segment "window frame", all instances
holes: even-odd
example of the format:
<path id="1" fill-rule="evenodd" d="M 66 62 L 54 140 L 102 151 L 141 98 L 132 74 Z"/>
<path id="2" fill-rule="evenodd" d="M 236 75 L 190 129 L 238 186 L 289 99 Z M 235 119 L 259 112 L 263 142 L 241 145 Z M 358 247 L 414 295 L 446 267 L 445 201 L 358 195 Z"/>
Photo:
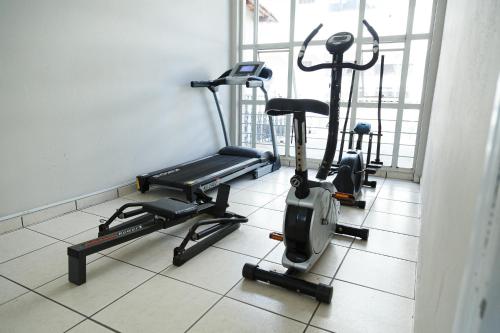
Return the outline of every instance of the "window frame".
<path id="1" fill-rule="evenodd" d="M 417 0 L 409 0 L 409 4 L 405 35 L 381 36 L 380 43 L 403 43 L 403 50 L 402 68 L 399 89 L 399 97 L 397 103 L 382 102 L 382 108 L 397 110 L 396 115 L 391 166 L 383 166 L 382 171 L 391 171 L 408 174 L 413 177 L 420 152 L 419 145 L 422 141 L 420 137 L 423 117 L 426 88 L 429 75 L 428 71 L 430 58 L 430 54 L 433 38 L 433 23 L 435 19 L 437 0 L 433 0 L 429 32 L 416 34 L 412 33 L 415 10 Z M 259 25 L 258 18 L 258 10 L 253 10 L 253 44 L 243 44 L 243 17 L 246 0 L 239 0 L 238 5 L 233 7 L 237 16 L 237 61 L 243 60 L 243 51 L 251 51 L 253 61 L 257 60 L 259 51 L 274 51 L 288 52 L 287 98 L 293 97 L 294 49 L 302 46 L 302 41 L 295 41 L 295 23 L 296 1 L 290 0 L 289 40 L 285 42 L 273 43 L 257 43 Z M 405 97 L 412 41 L 417 40 L 427 40 L 427 47 L 420 103 L 405 103 Z M 419 118 L 417 126 L 412 166 L 411 168 L 397 167 L 398 163 L 403 121 L 404 109 L 414 109 L 419 110 Z M 249 105 L 252 113 L 252 135 L 251 146 L 256 147 L 256 115 L 257 105 L 264 105 L 264 101 L 257 99 L 255 90 L 252 94 L 252 99 L 243 101 L 241 92 L 239 88 L 236 92 L 236 103 L 238 114 L 235 133 L 238 144 L 242 145 L 241 124 L 243 105 Z M 366 0 L 359 0 L 359 5 L 357 35 L 354 42 L 356 59 L 361 59 L 362 45 L 372 43 L 372 38 L 367 36 L 363 37 L 364 26 L 362 22 L 365 12 Z M 376 108 L 377 103 L 358 102 L 359 75 L 356 75 L 351 106 L 350 126 L 354 128 L 357 108 Z M 285 125 L 285 153 L 282 157 L 283 161 L 289 161 L 292 166 L 294 158 L 290 153 L 291 117 L 287 115 Z M 327 40 L 312 40 L 309 45 L 323 45 Z M 311 166 L 319 165 L 320 159 L 307 159 Z M 254 0 L 254 8 L 259 8 L 259 0 Z M 340 107 L 347 107 L 347 102 L 341 102 Z"/>

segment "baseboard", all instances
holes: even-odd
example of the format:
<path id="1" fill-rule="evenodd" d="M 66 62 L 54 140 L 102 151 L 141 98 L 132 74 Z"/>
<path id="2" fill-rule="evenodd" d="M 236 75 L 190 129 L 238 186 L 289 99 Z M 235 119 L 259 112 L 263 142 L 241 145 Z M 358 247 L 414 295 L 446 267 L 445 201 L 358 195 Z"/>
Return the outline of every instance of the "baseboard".
<path id="1" fill-rule="evenodd" d="M 135 190 L 135 182 L 129 182 L 131 183 L 122 184 L 113 188 L 100 191 L 63 201 L 11 215 L 0 218 L 0 234 L 12 231 L 38 223 L 40 223 L 71 212 L 108 201 L 134 192 Z"/>

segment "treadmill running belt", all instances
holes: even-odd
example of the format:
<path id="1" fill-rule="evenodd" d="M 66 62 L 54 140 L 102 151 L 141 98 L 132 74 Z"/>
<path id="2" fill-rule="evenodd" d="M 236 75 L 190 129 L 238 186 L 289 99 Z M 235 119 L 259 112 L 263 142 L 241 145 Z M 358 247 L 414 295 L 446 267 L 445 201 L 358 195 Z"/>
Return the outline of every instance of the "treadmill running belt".
<path id="1" fill-rule="evenodd" d="M 208 158 L 196 161 L 185 166 L 179 168 L 177 172 L 171 173 L 157 177 L 153 176 L 159 180 L 171 182 L 183 183 L 204 177 L 211 174 L 219 172 L 222 170 L 246 161 L 255 161 L 251 164 L 259 163 L 259 159 L 239 156 L 223 155 L 215 155 Z"/>

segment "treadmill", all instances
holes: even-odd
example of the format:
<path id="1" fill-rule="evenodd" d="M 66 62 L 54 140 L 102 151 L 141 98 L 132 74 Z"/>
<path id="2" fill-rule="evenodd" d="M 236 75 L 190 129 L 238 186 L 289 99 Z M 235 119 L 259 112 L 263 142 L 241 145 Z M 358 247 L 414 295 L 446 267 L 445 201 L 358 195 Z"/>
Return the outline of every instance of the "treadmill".
<path id="1" fill-rule="evenodd" d="M 264 62 L 241 62 L 225 72 L 217 79 L 209 81 L 191 81 L 191 87 L 196 88 L 204 87 L 209 89 L 214 98 L 217 109 L 226 146 L 220 149 L 216 154 L 185 163 L 140 175 L 136 177 L 136 188 L 143 193 L 149 190 L 151 185 L 158 185 L 177 190 L 185 191 L 187 201 L 196 201 L 202 197 L 206 197 L 205 191 L 212 189 L 223 183 L 246 174 L 252 174 L 255 179 L 279 169 L 281 165 L 276 141 L 272 118 L 268 116 L 273 151 L 262 151 L 247 147 L 231 146 L 227 134 L 221 108 L 221 104 L 218 97 L 218 87 L 222 85 L 230 85 L 245 86 L 249 88 L 259 88 L 263 93 L 267 104 L 268 98 L 264 83 L 272 78 L 272 70 L 264 66 Z"/>

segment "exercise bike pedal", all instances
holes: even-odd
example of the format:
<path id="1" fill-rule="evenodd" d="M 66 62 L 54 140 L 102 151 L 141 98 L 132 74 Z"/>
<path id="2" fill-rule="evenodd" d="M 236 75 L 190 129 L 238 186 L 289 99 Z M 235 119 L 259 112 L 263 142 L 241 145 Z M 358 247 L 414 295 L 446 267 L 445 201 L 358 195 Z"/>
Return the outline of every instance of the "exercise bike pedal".
<path id="1" fill-rule="evenodd" d="M 279 241 L 283 241 L 284 239 L 284 237 L 282 233 L 276 232 L 272 232 L 269 234 L 269 238 L 275 240 Z"/>

